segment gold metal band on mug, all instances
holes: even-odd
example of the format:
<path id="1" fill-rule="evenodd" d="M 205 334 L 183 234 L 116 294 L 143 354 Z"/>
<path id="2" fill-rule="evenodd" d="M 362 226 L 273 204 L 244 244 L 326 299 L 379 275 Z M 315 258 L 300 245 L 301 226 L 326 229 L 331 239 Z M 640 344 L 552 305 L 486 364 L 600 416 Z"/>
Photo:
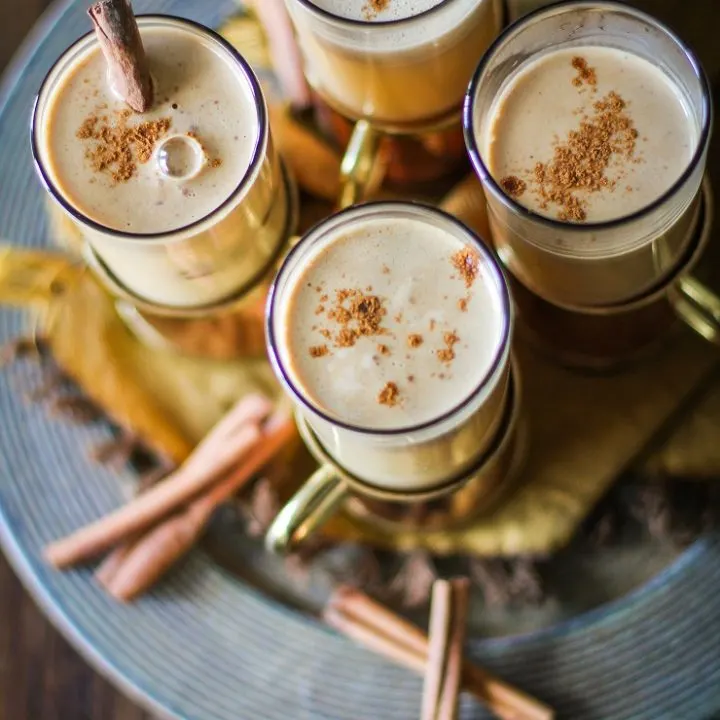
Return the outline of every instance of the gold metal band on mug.
<path id="1" fill-rule="evenodd" d="M 355 125 L 341 163 L 341 190 L 338 206 L 341 210 L 352 206 L 361 201 L 370 191 L 373 184 L 380 185 L 384 174 L 379 149 L 382 134 L 366 120 L 359 120 Z"/>
<path id="2" fill-rule="evenodd" d="M 687 271 L 669 289 L 668 296 L 675 313 L 693 330 L 711 343 L 720 345 L 720 299 L 716 293 L 690 274 L 708 244 L 714 219 L 714 200 L 710 179 L 706 176 L 702 186 L 704 214 L 702 228 L 696 256 L 688 265 Z"/>
<path id="3" fill-rule="evenodd" d="M 339 209 L 344 209 L 360 202 L 381 185 L 384 178 L 385 170 L 380 150 L 383 135 L 398 135 L 413 136 L 442 131 L 461 123 L 461 110 L 454 110 L 439 118 L 416 125 L 400 126 L 380 124 L 372 120 L 362 119 L 356 121 L 341 163 L 341 190 L 338 202 Z"/>
<path id="4" fill-rule="evenodd" d="M 296 422 L 300 436 L 320 467 L 284 507 L 274 520 L 265 537 L 265 547 L 275 554 L 286 554 L 296 549 L 298 545 L 324 525 L 341 507 L 345 501 L 355 495 L 389 503 L 410 504 L 432 501 L 453 494 L 478 477 L 482 472 L 505 447 L 511 434 L 515 433 L 520 422 L 521 392 L 521 382 L 517 364 L 513 359 L 510 385 L 508 389 L 505 418 L 491 444 L 473 464 L 471 468 L 460 475 L 431 489 L 415 492 L 399 492 L 377 487 L 357 478 L 339 466 L 318 440 L 307 421 L 300 413 L 296 413 Z M 488 504 L 492 504 L 502 495 L 497 487 L 495 492 L 488 493 Z"/>

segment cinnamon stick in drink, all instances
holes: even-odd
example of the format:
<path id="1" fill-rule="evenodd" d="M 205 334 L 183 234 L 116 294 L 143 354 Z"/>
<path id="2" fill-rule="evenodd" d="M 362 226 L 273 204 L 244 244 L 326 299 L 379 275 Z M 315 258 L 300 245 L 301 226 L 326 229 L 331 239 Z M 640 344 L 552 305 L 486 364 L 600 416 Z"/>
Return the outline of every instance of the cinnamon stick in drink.
<path id="1" fill-rule="evenodd" d="M 100 45 L 108 66 L 108 76 L 113 87 L 133 110 L 139 113 L 146 112 L 152 105 L 154 97 L 153 85 L 145 52 L 136 20 L 134 16 L 130 0 L 101 0 L 92 5 L 87 11 L 92 22 Z"/>

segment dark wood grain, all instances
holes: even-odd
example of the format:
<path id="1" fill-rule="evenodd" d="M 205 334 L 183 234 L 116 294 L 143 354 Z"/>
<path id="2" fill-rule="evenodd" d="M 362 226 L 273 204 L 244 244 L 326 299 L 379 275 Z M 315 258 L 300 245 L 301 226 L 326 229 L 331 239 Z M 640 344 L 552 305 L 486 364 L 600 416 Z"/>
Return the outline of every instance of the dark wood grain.
<path id="1" fill-rule="evenodd" d="M 41 614 L 15 577 L 4 558 L 0 554 L 0 720 L 151 720 L 149 716 L 124 697 L 87 665 Z M 716 38 L 720 14 L 720 8 L 707 0 L 637 0 L 636 4 L 671 24 L 686 41 L 697 49 L 713 82 L 717 94 L 720 75 L 720 41 Z M 0 69 L 4 67 L 18 44 L 47 5 L 47 0 L 0 0 Z M 720 166 L 719 143 L 714 143 L 710 163 L 716 187 L 720 186 Z"/>

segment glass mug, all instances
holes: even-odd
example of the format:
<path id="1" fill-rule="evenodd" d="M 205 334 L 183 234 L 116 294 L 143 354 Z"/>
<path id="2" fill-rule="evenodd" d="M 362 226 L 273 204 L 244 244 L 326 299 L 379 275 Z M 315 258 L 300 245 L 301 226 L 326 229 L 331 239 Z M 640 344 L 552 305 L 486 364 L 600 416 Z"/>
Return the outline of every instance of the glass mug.
<path id="1" fill-rule="evenodd" d="M 266 106 L 258 80 L 243 57 L 216 33 L 191 21 L 167 16 L 140 16 L 138 22 L 141 33 L 166 31 L 179 32 L 206 47 L 230 66 L 255 114 L 258 129 L 249 166 L 242 177 L 238 177 L 236 189 L 205 217 L 185 227 L 167 232 L 147 234 L 121 231 L 107 227 L 89 217 L 65 195 L 50 161 L 47 135 L 53 98 L 80 60 L 99 50 L 98 42 L 93 32 L 81 38 L 60 57 L 44 81 L 35 104 L 32 120 L 32 150 L 38 174 L 49 194 L 69 217 L 88 246 L 89 256 L 102 281 L 109 283 L 111 292 L 121 290 L 121 296 L 163 314 L 209 315 L 250 292 L 272 269 L 292 233 L 292 207 L 290 186 L 272 143 Z M 157 162 L 157 154 L 150 162 Z"/>
<path id="2" fill-rule="evenodd" d="M 286 0 L 304 58 L 306 75 L 312 87 L 328 106 L 356 123 L 342 167 L 344 189 L 339 206 L 347 208 L 380 182 L 384 171 L 379 150 L 381 134 L 418 135 L 433 133 L 458 124 L 465 90 L 480 57 L 500 29 L 505 15 L 502 0 L 443 0 L 430 9 L 407 18 L 383 21 L 342 17 L 320 7 L 321 3 L 310 0 Z"/>
<path id="3" fill-rule="evenodd" d="M 666 339 L 679 319 L 708 341 L 720 345 L 720 298 L 692 276 L 710 241 L 714 212 L 713 199 L 709 181 L 704 180 L 702 196 L 700 226 L 690 246 L 673 274 L 656 288 L 628 303 L 605 307 L 583 307 L 562 306 L 545 301 L 512 278 L 511 289 L 517 311 L 519 332 L 535 346 L 569 367 L 603 371 L 612 370 L 644 357 Z"/>
<path id="4" fill-rule="evenodd" d="M 468 91 L 464 111 L 465 136 L 472 163 L 485 188 L 492 234 L 499 256 L 511 273 L 535 294 L 552 303 L 577 307 L 605 307 L 639 298 L 672 274 L 695 236 L 700 210 L 700 187 L 704 173 L 712 123 L 712 108 L 709 82 L 695 55 L 667 28 L 643 12 L 616 2 L 575 1 L 558 3 L 529 14 L 505 30 L 481 61 Z M 629 216 L 605 222 L 577 224 L 534 214 L 505 193 L 490 173 L 486 159 L 495 100 L 508 78 L 521 66 L 548 51 L 583 45 L 607 46 L 640 55 L 664 71 L 682 93 L 697 129 L 697 143 L 691 162 L 677 182 L 656 201 Z"/>
<path id="5" fill-rule="evenodd" d="M 425 492 L 390 492 L 369 484 L 348 473 L 336 463 L 314 434 L 307 420 L 298 413 L 296 419 L 300 435 L 320 469 L 280 512 L 266 534 L 266 546 L 270 551 L 281 554 L 291 551 L 322 526 L 342 503 L 343 512 L 362 525 L 389 531 L 418 534 L 424 532 L 462 527 L 476 518 L 491 511 L 512 491 L 520 477 L 526 454 L 527 433 L 522 414 L 522 395 L 521 380 L 517 365 L 513 363 L 508 389 L 508 401 L 502 421 L 493 440 L 470 469 L 439 487 Z"/>
<path id="6" fill-rule="evenodd" d="M 324 465 L 291 504 L 293 517 L 299 518 L 322 497 L 333 498 L 329 505 L 336 510 L 345 494 L 343 479 L 334 468 L 342 468 L 342 476 L 354 477 L 361 484 L 383 497 L 405 498 L 446 493 L 449 481 L 456 485 L 457 477 L 466 478 L 498 436 L 508 402 L 508 389 L 511 373 L 510 350 L 513 320 L 507 284 L 499 266 L 491 253 L 473 233 L 451 216 L 431 207 L 413 203 L 381 202 L 357 206 L 334 215 L 313 228 L 288 254 L 271 289 L 267 309 L 267 334 L 268 352 L 273 370 L 296 407 L 297 413 L 335 465 Z M 450 235 L 477 252 L 485 283 L 492 294 L 500 340 L 487 374 L 459 405 L 440 417 L 415 426 L 399 428 L 361 427 L 325 410 L 310 395 L 297 377 L 284 329 L 291 325 L 295 290 L 304 279 L 303 270 L 342 234 L 374 221 L 402 221 L 407 219 L 425 224 Z"/>

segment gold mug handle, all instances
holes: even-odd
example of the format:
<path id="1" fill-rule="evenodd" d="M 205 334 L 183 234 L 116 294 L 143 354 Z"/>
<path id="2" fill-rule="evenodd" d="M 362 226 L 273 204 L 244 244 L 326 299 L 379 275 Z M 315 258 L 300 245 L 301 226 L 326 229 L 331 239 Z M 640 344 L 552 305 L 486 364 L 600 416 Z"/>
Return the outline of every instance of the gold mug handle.
<path id="1" fill-rule="evenodd" d="M 316 531 L 337 511 L 348 494 L 348 487 L 346 482 L 338 473 L 337 469 L 326 463 L 318 469 L 306 482 L 303 486 L 283 508 L 273 522 L 265 536 L 265 545 L 267 550 L 277 554 L 287 554 L 295 550 L 299 544 Z"/>
<path id="2" fill-rule="evenodd" d="M 341 189 L 339 201 L 339 209 L 344 209 L 361 201 L 366 194 L 381 182 L 384 169 L 381 165 L 379 152 L 381 137 L 380 133 L 368 120 L 359 120 L 355 125 L 341 163 Z"/>
<path id="3" fill-rule="evenodd" d="M 690 327 L 701 336 L 712 343 L 720 345 L 720 298 L 715 293 L 694 277 L 688 276 L 679 280 L 670 293 L 670 300 L 677 315 Z"/>

